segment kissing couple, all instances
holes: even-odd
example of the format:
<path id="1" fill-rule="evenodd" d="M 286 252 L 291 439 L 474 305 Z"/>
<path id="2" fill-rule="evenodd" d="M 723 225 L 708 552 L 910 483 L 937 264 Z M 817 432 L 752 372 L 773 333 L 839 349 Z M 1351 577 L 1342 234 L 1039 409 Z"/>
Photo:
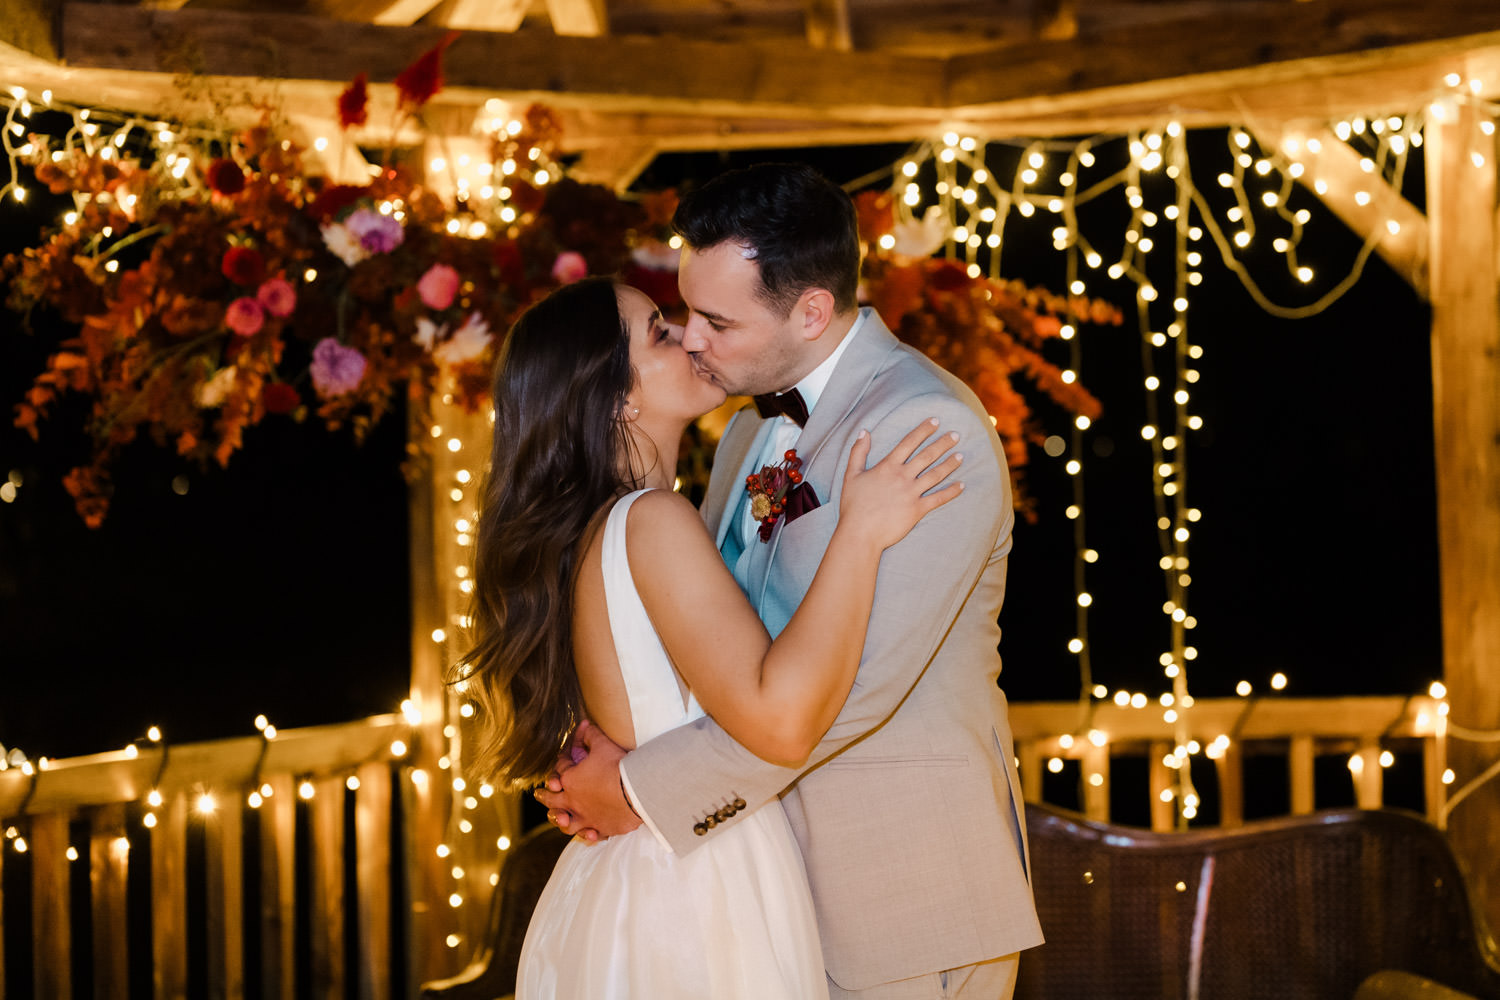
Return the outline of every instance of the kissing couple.
<path id="1" fill-rule="evenodd" d="M 770 163 L 726 174 L 684 197 L 673 221 L 682 241 L 678 280 L 689 318 L 676 327 L 639 291 L 596 277 L 565 286 L 524 313 L 506 337 L 494 373 L 495 435 L 476 536 L 474 639 L 467 676 L 485 723 L 482 769 L 512 783 L 534 784 L 552 822 L 573 835 L 539 901 L 521 954 L 517 998 L 980 1000 L 1012 996 L 1020 951 L 1042 943 L 1031 894 L 1022 807 L 996 647 L 1014 512 L 1001 443 L 977 398 L 954 377 L 897 340 L 872 310 L 857 306 L 860 248 L 854 207 L 847 194 L 808 167 Z M 733 393 L 760 397 L 730 420 L 719 445 L 701 514 L 673 488 L 679 444 L 688 425 Z"/>

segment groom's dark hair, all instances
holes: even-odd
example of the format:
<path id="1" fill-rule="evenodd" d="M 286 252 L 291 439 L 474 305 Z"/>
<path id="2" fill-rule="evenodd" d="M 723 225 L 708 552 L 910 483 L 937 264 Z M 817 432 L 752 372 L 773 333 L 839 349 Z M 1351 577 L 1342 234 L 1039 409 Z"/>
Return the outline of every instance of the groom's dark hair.
<path id="1" fill-rule="evenodd" d="M 760 299 L 785 317 L 803 292 L 810 288 L 826 288 L 833 296 L 840 313 L 856 307 L 860 252 L 856 211 L 848 194 L 808 165 L 789 163 L 765 163 L 724 173 L 683 197 L 672 220 L 675 230 L 690 248 L 701 251 L 729 242 L 752 249 L 761 280 Z"/>

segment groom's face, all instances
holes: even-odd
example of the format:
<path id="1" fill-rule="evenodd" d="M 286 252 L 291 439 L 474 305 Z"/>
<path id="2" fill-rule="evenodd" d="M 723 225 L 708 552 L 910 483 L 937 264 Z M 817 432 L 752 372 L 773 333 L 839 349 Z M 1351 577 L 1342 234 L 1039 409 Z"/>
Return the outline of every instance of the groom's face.
<path id="1" fill-rule="evenodd" d="M 730 394 L 743 395 L 782 391 L 794 385 L 806 372 L 802 370 L 807 341 L 798 333 L 797 310 L 786 316 L 779 315 L 756 294 L 760 287 L 759 267 L 740 245 L 728 242 L 700 250 L 684 246 L 679 259 L 679 287 L 689 312 L 683 335 L 683 346 L 691 353 L 700 373 Z"/>

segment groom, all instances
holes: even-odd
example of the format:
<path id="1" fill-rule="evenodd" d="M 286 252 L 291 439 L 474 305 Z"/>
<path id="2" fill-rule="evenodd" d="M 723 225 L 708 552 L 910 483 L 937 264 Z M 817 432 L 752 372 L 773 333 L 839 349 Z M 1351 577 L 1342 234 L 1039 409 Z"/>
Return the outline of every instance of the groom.
<path id="1" fill-rule="evenodd" d="M 734 823 L 739 812 L 780 794 L 806 863 L 817 912 L 831 996 L 879 1000 L 1011 997 L 1020 951 L 1043 941 L 1031 896 L 1023 814 L 996 645 L 1014 512 L 1005 461 L 990 420 L 968 388 L 894 337 L 872 310 L 857 307 L 859 248 L 855 211 L 847 194 L 807 167 L 772 163 L 726 174 L 684 199 L 673 221 L 683 241 L 678 283 L 690 312 L 683 339 L 703 375 L 733 394 L 777 396 L 733 417 L 719 445 L 702 512 L 737 580 L 774 636 L 784 628 L 811 582 L 837 521 L 844 466 L 858 431 L 872 432 L 872 462 L 927 417 L 962 435 L 964 494 L 926 517 L 882 557 L 872 615 L 857 680 L 837 719 L 801 772 L 756 759 L 707 718 L 659 736 L 626 754 L 589 726 L 581 734 L 588 754 L 575 766 L 563 765 L 539 796 L 566 833 L 613 836 L 645 823 L 673 851 L 685 854 Z M 777 462 L 793 447 L 822 506 L 780 521 L 764 541 L 749 510 L 745 476 Z"/>

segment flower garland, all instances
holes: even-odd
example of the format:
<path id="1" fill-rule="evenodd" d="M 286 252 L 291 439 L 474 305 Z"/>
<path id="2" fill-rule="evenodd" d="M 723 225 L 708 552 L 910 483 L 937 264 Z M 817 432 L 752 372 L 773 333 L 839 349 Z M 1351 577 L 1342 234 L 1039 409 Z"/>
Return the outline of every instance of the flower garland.
<path id="1" fill-rule="evenodd" d="M 676 198 L 671 191 L 628 198 L 565 178 L 550 156 L 559 138 L 556 118 L 544 107 L 534 107 L 494 135 L 494 160 L 507 166 L 502 195 L 485 217 L 472 200 L 446 205 L 405 162 L 386 160 L 363 185 L 335 184 L 308 173 L 301 148 L 269 123 L 167 152 L 132 139 L 130 127 L 102 135 L 96 118 L 61 141 L 41 133 L 28 136 L 34 174 L 54 195 L 71 194 L 75 209 L 38 243 L 0 263 L 11 310 L 50 311 L 77 334 L 62 340 L 15 409 L 15 423 L 35 437 L 61 394 L 76 393 L 90 400 L 91 457 L 63 479 L 87 525 L 103 524 L 112 490 L 109 474 L 123 447 L 143 434 L 197 462 L 227 464 L 249 429 L 266 419 L 318 420 L 332 430 L 348 426 L 358 441 L 403 398 L 420 422 L 440 384 L 471 412 L 485 405 L 497 336 L 524 308 L 557 286 L 590 274 L 618 274 L 669 309 L 677 303 L 676 252 L 667 245 Z M 1042 431 L 1017 382 L 1021 376 L 1071 413 L 1098 414 L 1098 401 L 1042 357 L 1040 347 L 1069 321 L 1119 322 L 1119 313 L 1098 303 L 1061 298 L 1017 284 L 970 278 L 957 263 L 872 251 L 865 264 L 865 295 L 895 331 L 972 386 L 994 418 L 1017 476 Z M 450 35 L 397 76 L 398 115 L 415 116 L 442 85 L 441 57 Z M 862 234 L 873 248 L 893 224 L 889 192 L 868 192 L 858 197 Z M 337 114 L 346 130 L 367 120 L 368 83 L 361 74 L 338 97 Z M 705 474 L 703 455 L 688 454 L 688 464 Z"/>

